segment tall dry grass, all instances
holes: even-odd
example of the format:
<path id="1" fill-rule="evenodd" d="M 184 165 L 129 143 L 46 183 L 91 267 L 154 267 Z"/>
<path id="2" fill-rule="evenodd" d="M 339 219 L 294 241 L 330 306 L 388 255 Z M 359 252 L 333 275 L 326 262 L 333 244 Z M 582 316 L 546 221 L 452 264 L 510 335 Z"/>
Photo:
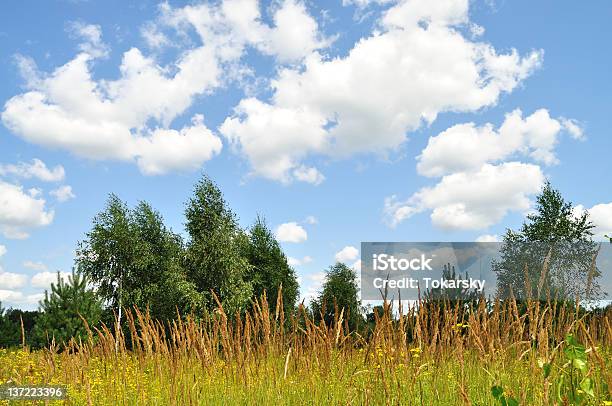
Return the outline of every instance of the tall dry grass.
<path id="1" fill-rule="evenodd" d="M 359 333 L 349 331 L 343 311 L 338 309 L 334 323 L 315 322 L 302 305 L 296 314 L 284 315 L 280 293 L 272 312 L 265 296 L 253 303 L 252 310 L 244 314 L 227 315 L 220 304 L 213 314 L 197 321 L 193 316 L 178 318 L 167 326 L 137 309 L 126 312 L 127 329 L 115 333 L 106 327 L 89 329 L 89 338 L 83 342 L 71 341 L 62 351 L 55 345 L 42 351 L 30 352 L 26 350 L 0 353 L 0 379 L 14 383 L 63 383 L 69 385 L 69 404 L 268 404 L 273 402 L 283 404 L 495 404 L 489 388 L 500 384 L 524 405 L 554 404 L 554 382 L 563 370 L 562 352 L 566 335 L 571 333 L 586 346 L 589 360 L 589 376 L 593 377 L 597 397 L 593 404 L 606 404 L 612 386 L 610 351 L 612 339 L 611 311 L 590 313 L 553 302 L 481 301 L 468 306 L 460 303 L 430 302 L 394 310 L 386 303 L 382 314 L 375 313 L 375 322 L 370 330 Z M 550 376 L 544 377 L 541 366 L 545 362 L 555 366 Z"/>

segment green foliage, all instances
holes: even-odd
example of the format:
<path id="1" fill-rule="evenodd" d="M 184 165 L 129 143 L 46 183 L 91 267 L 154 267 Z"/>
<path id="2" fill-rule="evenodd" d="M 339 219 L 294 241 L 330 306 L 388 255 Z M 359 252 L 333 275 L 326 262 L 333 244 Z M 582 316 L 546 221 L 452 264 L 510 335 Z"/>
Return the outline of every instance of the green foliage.
<path id="1" fill-rule="evenodd" d="M 147 202 L 140 202 L 131 214 L 132 231 L 136 254 L 132 277 L 136 278 L 138 284 L 131 286 L 130 297 L 133 304 L 143 309 L 148 307 L 154 317 L 159 319 L 168 320 L 176 318 L 177 310 L 182 314 L 199 311 L 203 302 L 203 297 L 197 290 L 195 284 L 188 281 L 181 263 L 184 250 L 180 236 L 167 229 L 160 214 L 155 211 Z"/>
<path id="2" fill-rule="evenodd" d="M 238 226 L 235 214 L 228 208 L 218 187 L 205 175 L 196 185 L 192 198 L 188 202 L 185 212 L 186 220 L 186 227 L 190 238 L 188 242 L 183 264 L 186 270 L 188 278 L 205 297 L 205 303 L 209 310 L 214 308 L 216 304 L 212 296 L 211 291 L 216 294 L 228 314 L 232 314 L 236 311 L 245 309 L 253 293 L 253 286 L 244 279 L 250 266 L 246 258 L 241 255 L 240 248 L 241 231 Z"/>
<path id="3" fill-rule="evenodd" d="M 565 346 L 563 352 L 566 362 L 561 368 L 561 373 L 557 380 L 555 387 L 557 400 L 563 404 L 581 405 L 589 403 L 589 400 L 595 397 L 594 389 L 594 382 L 589 372 L 587 352 L 584 346 L 579 343 L 572 334 L 568 334 L 564 342 Z"/>
<path id="4" fill-rule="evenodd" d="M 506 395 L 502 386 L 493 386 L 491 389 L 491 394 L 497 401 L 500 405 L 505 406 L 518 406 L 519 402 L 513 397 Z"/>
<path id="5" fill-rule="evenodd" d="M 267 226 L 263 218 L 258 218 L 245 237 L 242 246 L 242 251 L 250 266 L 246 273 L 245 278 L 253 286 L 253 295 L 259 299 L 265 290 L 271 310 L 275 310 L 279 287 L 282 287 L 283 307 L 286 315 L 293 313 L 299 293 L 299 285 L 293 268 L 288 264 L 287 259 L 273 233 Z"/>
<path id="6" fill-rule="evenodd" d="M 344 308 L 343 318 L 348 321 L 348 325 L 351 330 L 356 330 L 363 322 L 358 294 L 357 276 L 354 270 L 342 263 L 337 263 L 326 270 L 325 280 L 322 290 L 317 299 L 313 301 L 312 306 L 314 318 L 321 320 L 321 316 L 327 325 L 334 322 L 335 317 L 339 317 L 340 313 Z"/>
<path id="7" fill-rule="evenodd" d="M 148 308 L 153 318 L 167 320 L 175 318 L 177 313 L 182 314 L 214 309 L 217 305 L 212 293 L 217 296 L 228 314 L 244 310 L 254 294 L 258 296 L 266 291 L 273 306 L 281 284 L 286 312 L 291 312 L 295 305 L 299 289 L 295 275 L 279 245 L 263 220 L 259 219 L 247 234 L 239 228 L 235 215 L 224 201 L 221 191 L 206 175 L 196 185 L 193 195 L 185 206 L 186 228 L 189 238 L 187 243 L 165 226 L 161 215 L 145 202 L 141 202 L 132 210 L 115 195 L 110 195 L 105 209 L 94 218 L 92 227 L 77 250 L 77 269 L 95 284 L 101 296 L 116 313 L 119 308 Z"/>
<path id="8" fill-rule="evenodd" d="M 98 293 L 103 299 L 109 302 L 113 308 L 118 309 L 119 305 L 132 304 L 128 294 L 135 288 L 139 287 L 140 283 L 135 277 L 134 266 L 136 262 L 136 248 L 131 226 L 130 212 L 126 204 L 115 195 L 111 194 L 107 202 L 106 208 L 94 218 L 92 230 L 87 233 L 85 240 L 79 244 L 76 261 L 78 271 L 84 275 L 96 285 Z"/>
<path id="9" fill-rule="evenodd" d="M 577 217 L 574 214 L 574 208 L 570 202 L 566 202 L 559 191 L 553 188 L 551 184 L 547 182 L 542 191 L 536 198 L 536 212 L 527 216 L 528 222 L 524 223 L 521 229 L 521 234 L 529 241 L 536 241 L 549 242 L 562 240 L 569 241 L 581 240 L 592 236 L 594 225 L 590 222 L 588 213 L 586 211 Z"/>
<path id="10" fill-rule="evenodd" d="M 593 259 L 597 253 L 597 244 L 592 241 L 593 227 L 587 212 L 575 217 L 573 205 L 563 199 L 559 191 L 552 188 L 551 184 L 547 182 L 536 201 L 535 213 L 528 215 L 519 232 L 508 230 L 504 237 L 500 260 L 493 263 L 493 270 L 497 273 L 498 285 L 498 293 L 500 297 L 510 297 L 510 292 L 519 299 L 534 298 L 544 299 L 547 294 L 564 298 L 597 298 L 600 292 L 597 282 L 599 271 L 593 267 Z"/>
<path id="11" fill-rule="evenodd" d="M 45 345 L 53 341 L 57 343 L 67 343 L 71 338 L 80 339 L 85 339 L 87 335 L 86 321 L 89 326 L 95 326 L 100 320 L 102 312 L 102 303 L 95 292 L 87 286 L 87 279 L 74 272 L 68 278 L 68 283 L 64 282 L 58 273 L 57 282 L 51 284 L 51 293 L 45 290 L 45 297 L 40 303 L 41 313 L 37 319 L 33 332 L 36 342 Z"/>
<path id="12" fill-rule="evenodd" d="M 26 344 L 32 346 L 36 346 L 32 339 L 32 332 L 35 322 L 39 315 L 39 311 L 26 311 L 19 309 L 4 309 L 0 302 L 0 348 L 16 347 L 22 345 L 22 332 L 21 327 L 23 321 L 23 331 L 25 335 Z"/>
<path id="13" fill-rule="evenodd" d="M 88 233 L 85 241 L 81 243 L 77 255 L 77 266 L 80 272 L 87 276 L 96 284 L 99 293 L 116 311 L 120 306 L 130 308 L 135 306 L 141 309 L 149 308 L 153 317 L 166 320 L 174 318 L 177 310 L 181 313 L 200 310 L 204 299 L 193 283 L 189 282 L 181 264 L 184 250 L 181 238 L 165 227 L 161 215 L 145 202 L 140 202 L 135 209 L 131 210 L 116 195 L 111 195 L 105 209 L 94 218 L 92 230 Z"/>

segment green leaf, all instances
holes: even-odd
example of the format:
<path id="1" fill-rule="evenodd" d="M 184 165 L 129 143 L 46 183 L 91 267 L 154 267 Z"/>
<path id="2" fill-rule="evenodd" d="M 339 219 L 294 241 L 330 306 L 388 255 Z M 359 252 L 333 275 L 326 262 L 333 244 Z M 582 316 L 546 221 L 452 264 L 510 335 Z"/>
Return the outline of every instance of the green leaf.
<path id="1" fill-rule="evenodd" d="M 584 378 L 580 384 L 580 388 L 587 394 L 592 397 L 594 397 L 595 396 L 594 391 L 594 387 L 592 379 L 588 378 Z"/>
<path id="2" fill-rule="evenodd" d="M 579 344 L 578 342 L 572 334 L 567 334 L 565 341 L 570 346 L 578 346 Z"/>
<path id="3" fill-rule="evenodd" d="M 509 398 L 507 398 L 507 403 L 506 401 L 507 406 L 519 406 L 519 403 L 515 398 L 511 397 Z"/>
<path id="4" fill-rule="evenodd" d="M 572 361 L 574 367 L 578 369 L 582 372 L 585 373 L 587 369 L 587 363 L 586 361 L 582 359 L 577 358 Z"/>
<path id="5" fill-rule="evenodd" d="M 569 360 L 579 359 L 585 361 L 586 361 L 586 354 L 585 349 L 583 346 L 577 345 L 576 346 L 572 345 L 565 348 L 564 352 L 566 356 Z"/>
<path id="6" fill-rule="evenodd" d="M 503 392 L 503 388 L 500 386 L 494 386 L 491 388 L 491 392 L 493 396 L 495 399 L 499 399 L 502 396 Z"/>
<path id="7" fill-rule="evenodd" d="M 549 363 L 545 363 L 542 368 L 543 368 L 544 376 L 545 379 L 549 377 L 551 372 L 551 364 Z"/>

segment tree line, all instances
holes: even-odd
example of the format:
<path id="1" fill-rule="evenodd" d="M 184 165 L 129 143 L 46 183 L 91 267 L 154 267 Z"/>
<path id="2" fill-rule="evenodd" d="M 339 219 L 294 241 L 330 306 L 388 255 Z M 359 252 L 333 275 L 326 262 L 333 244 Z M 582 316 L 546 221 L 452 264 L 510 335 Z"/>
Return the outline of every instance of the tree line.
<path id="1" fill-rule="evenodd" d="M 219 188 L 209 177 L 203 176 L 196 184 L 184 210 L 186 238 L 167 227 L 161 214 L 144 201 L 131 208 L 116 195 L 110 195 L 103 210 L 94 217 L 91 228 L 78 245 L 73 273 L 66 282 L 58 277 L 35 312 L 0 308 L 0 347 L 27 344 L 38 347 L 86 336 L 87 328 L 105 324 L 112 328 L 120 328 L 124 309 L 138 309 L 149 312 L 151 317 L 165 323 L 186 315 L 200 316 L 212 313 L 220 305 L 228 315 L 247 312 L 255 299 L 267 294 L 272 312 L 280 295 L 286 317 L 297 313 L 299 286 L 295 271 L 288 263 L 287 258 L 264 218 L 258 216 L 250 228 L 242 229 Z M 492 265 L 497 274 L 499 294 L 510 292 L 519 297 L 525 295 L 525 271 L 529 272 L 535 288 L 544 261 L 550 258 L 551 247 L 562 253 L 560 242 L 570 242 L 582 250 L 551 264 L 547 283 L 559 290 L 578 289 L 586 273 L 591 271 L 593 289 L 597 288 L 598 271 L 590 266 L 596 245 L 592 240 L 593 228 L 587 212 L 575 217 L 572 206 L 548 182 L 536 200 L 535 208 L 518 231 L 508 230 L 504 236 L 500 260 Z M 380 306 L 367 314 L 359 299 L 357 276 L 353 269 L 340 262 L 327 268 L 322 289 L 310 305 L 301 309 L 318 322 L 332 323 L 341 310 L 348 330 L 365 329 L 373 323 Z M 423 295 L 426 300 L 455 300 L 459 292 L 433 291 Z M 459 297 L 468 301 L 477 300 L 476 293 L 461 291 Z M 443 271 L 447 278 L 456 278 L 455 270 L 449 265 Z M 533 253 L 532 242 L 542 248 Z"/>
<path id="2" fill-rule="evenodd" d="M 85 320 L 90 327 L 104 323 L 112 328 L 115 319 L 121 323 L 124 309 L 138 309 L 149 312 L 152 318 L 165 322 L 187 315 L 210 314 L 220 304 L 228 315 L 249 311 L 253 298 L 268 297 L 271 310 L 275 310 L 277 297 L 280 292 L 284 313 L 288 316 L 295 313 L 299 296 L 299 285 L 295 271 L 290 265 L 279 243 L 263 217 L 258 216 L 253 224 L 246 230 L 241 229 L 236 216 L 224 199 L 221 190 L 209 177 L 203 176 L 196 184 L 184 210 L 186 238 L 167 227 L 161 214 L 144 200 L 131 208 L 115 194 L 110 195 L 103 210 L 94 217 L 91 228 L 78 244 L 73 272 L 66 282 L 59 277 L 41 301 L 37 312 L 26 312 L 16 309 L 0 309 L 0 346 L 20 345 L 23 332 L 31 346 L 41 346 L 68 341 L 72 337 L 86 336 Z M 326 282 L 320 295 L 312 304 L 320 318 L 325 316 L 326 302 L 335 303 L 352 315 L 351 325 L 355 325 L 359 312 L 357 278 L 354 270 L 339 262 L 328 269 Z M 21 320 L 26 324 L 21 329 Z"/>

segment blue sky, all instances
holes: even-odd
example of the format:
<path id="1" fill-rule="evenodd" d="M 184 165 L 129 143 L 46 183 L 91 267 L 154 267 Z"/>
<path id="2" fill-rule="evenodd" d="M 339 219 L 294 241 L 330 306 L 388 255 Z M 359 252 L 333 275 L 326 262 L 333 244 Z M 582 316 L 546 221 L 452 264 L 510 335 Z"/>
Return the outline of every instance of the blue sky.
<path id="1" fill-rule="evenodd" d="M 360 241 L 467 241 L 479 238 L 492 239 L 519 225 L 545 178 L 581 209 L 589 209 L 599 237 L 612 231 L 612 198 L 606 176 L 610 171 L 610 105 L 612 61 L 609 46 L 612 6 L 606 1 L 580 2 L 371 0 L 303 1 L 227 0 L 223 2 L 167 2 L 88 1 L 6 2 L 0 14 L 0 231 L 0 301 L 6 306 L 34 308 L 53 271 L 70 271 L 75 248 L 112 191 L 133 206 L 139 199 L 151 202 L 175 231 L 183 233 L 183 206 L 202 171 L 215 179 L 245 228 L 261 213 L 278 234 L 300 277 L 304 297 L 315 293 L 323 270 L 339 258 L 355 267 Z"/>

